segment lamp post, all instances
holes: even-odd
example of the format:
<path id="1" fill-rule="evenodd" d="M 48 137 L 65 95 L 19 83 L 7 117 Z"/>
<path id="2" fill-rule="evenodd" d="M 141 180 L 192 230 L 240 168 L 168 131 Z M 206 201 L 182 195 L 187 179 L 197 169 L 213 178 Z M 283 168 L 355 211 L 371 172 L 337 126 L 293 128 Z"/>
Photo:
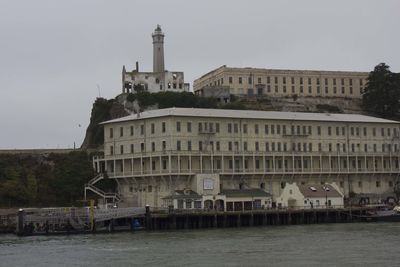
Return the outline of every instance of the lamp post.
<path id="1" fill-rule="evenodd" d="M 325 197 L 326 199 L 325 204 L 327 210 L 328 208 L 328 195 L 327 195 L 329 190 L 330 190 L 327 183 L 326 182 L 324 186 L 323 187 L 323 188 L 325 192 Z"/>

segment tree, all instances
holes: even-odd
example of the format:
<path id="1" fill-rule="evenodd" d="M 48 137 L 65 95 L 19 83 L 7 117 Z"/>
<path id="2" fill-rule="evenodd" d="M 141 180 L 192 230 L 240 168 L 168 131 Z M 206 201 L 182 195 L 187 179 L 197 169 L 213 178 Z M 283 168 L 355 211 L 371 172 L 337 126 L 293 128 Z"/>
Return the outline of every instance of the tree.
<path id="1" fill-rule="evenodd" d="M 399 110 L 400 104 L 399 105 L 400 97 L 400 78 L 399 74 L 393 73 L 389 69 L 390 67 L 384 63 L 380 63 L 379 65 L 375 66 L 374 71 L 370 72 L 370 73 L 367 79 L 367 84 L 364 92 L 362 98 L 362 104 L 364 110 L 387 118 L 392 118 L 396 116 Z"/>

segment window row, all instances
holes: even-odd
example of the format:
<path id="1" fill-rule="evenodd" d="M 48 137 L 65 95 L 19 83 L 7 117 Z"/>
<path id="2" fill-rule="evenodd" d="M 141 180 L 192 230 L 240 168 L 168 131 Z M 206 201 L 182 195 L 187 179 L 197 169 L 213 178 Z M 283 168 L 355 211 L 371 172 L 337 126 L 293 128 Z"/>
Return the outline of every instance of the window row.
<path id="1" fill-rule="evenodd" d="M 257 152 L 261 151 L 270 152 L 311 152 L 315 151 L 322 152 L 399 152 L 399 148 L 398 144 L 381 144 L 378 150 L 378 144 L 364 144 L 363 146 L 359 143 L 352 143 L 348 145 L 344 143 L 337 143 L 336 145 L 331 143 L 325 144 L 320 143 L 316 144 L 303 142 L 294 143 L 280 142 L 266 142 L 263 144 L 260 142 L 254 142 L 250 148 L 248 142 L 242 142 L 242 144 L 237 141 L 227 141 L 227 151 L 233 151 L 237 152 L 242 151 L 252 151 Z M 213 141 L 208 142 L 198 141 L 196 149 L 193 145 L 192 141 L 187 141 L 185 144 L 185 148 L 182 141 L 178 140 L 175 147 L 174 147 L 169 150 L 182 151 L 190 151 L 194 150 L 203 151 L 221 151 L 221 141 Z M 116 154 L 135 153 L 135 145 L 130 143 L 129 152 L 125 150 L 125 146 L 120 144 L 118 152 L 114 151 L 114 146 L 110 145 L 110 155 Z M 157 149 L 156 142 L 151 142 L 151 152 L 162 151 L 167 151 L 167 145 L 166 141 L 162 141 L 161 149 Z M 142 142 L 137 152 L 147 152 L 146 148 L 146 144 Z M 264 148 L 261 147 L 262 144 Z"/>
<path id="2" fill-rule="evenodd" d="M 266 125 L 252 124 L 254 134 L 260 134 L 260 127 L 264 126 L 264 135 L 271 135 L 312 135 L 313 126 L 307 125 L 289 125 L 291 126 L 276 124 L 264 124 Z M 382 127 L 379 128 L 375 127 L 371 128 L 363 127 L 349 127 L 349 136 L 367 136 L 370 130 L 373 137 L 377 136 L 377 131 L 379 131 L 381 137 L 390 136 L 398 137 L 398 128 Z M 220 123 L 210 122 L 199 122 L 197 125 L 198 133 L 220 133 Z M 237 123 L 227 123 L 226 128 L 227 133 L 238 133 L 249 134 L 249 125 L 246 123 L 241 124 Z M 327 126 L 326 131 L 327 135 L 331 136 L 335 134 L 337 136 L 345 136 L 347 131 L 345 126 Z M 185 125 L 187 134 L 193 131 L 193 122 L 186 122 Z M 176 132 L 181 133 L 183 130 L 183 123 L 180 121 L 176 121 Z M 150 133 L 151 135 L 155 134 L 157 125 L 154 123 L 150 123 Z M 139 135 L 145 135 L 145 125 L 141 124 L 139 127 Z M 166 122 L 161 122 L 161 133 L 166 133 Z M 322 130 L 326 127 L 316 126 L 317 135 L 322 135 Z M 129 135 L 133 137 L 135 133 L 133 124 L 129 128 Z M 119 129 L 119 137 L 123 137 L 125 128 L 121 126 Z M 109 128 L 109 138 L 114 138 L 114 128 Z"/>

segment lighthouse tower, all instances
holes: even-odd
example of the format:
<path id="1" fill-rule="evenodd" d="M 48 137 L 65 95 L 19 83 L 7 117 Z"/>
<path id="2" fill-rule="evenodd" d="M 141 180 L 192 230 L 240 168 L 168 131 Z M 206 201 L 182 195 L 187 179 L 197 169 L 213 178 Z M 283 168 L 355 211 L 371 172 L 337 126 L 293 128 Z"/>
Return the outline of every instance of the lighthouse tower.
<path id="1" fill-rule="evenodd" d="M 165 71 L 164 60 L 164 34 L 161 29 L 160 25 L 157 25 L 157 27 L 152 35 L 153 41 L 153 72 L 158 73 L 162 73 Z"/>

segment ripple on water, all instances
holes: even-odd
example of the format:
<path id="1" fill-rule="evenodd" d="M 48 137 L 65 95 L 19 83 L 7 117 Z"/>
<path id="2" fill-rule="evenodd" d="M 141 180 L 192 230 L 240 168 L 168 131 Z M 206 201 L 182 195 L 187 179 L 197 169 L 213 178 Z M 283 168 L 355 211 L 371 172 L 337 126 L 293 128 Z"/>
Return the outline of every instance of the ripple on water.
<path id="1" fill-rule="evenodd" d="M 349 266 L 398 266 L 400 259 L 397 249 L 400 242 L 400 224 L 392 223 L 372 223 L 370 224 L 337 224 L 315 225 L 217 229 L 184 231 L 119 233 L 114 234 L 41 237 L 29 237 L 21 238 L 11 235 L 0 236 L 0 266 L 39 266 L 43 267 L 50 266 L 130 266 L 134 265 L 165 266 L 179 266 L 183 265 L 200 266 L 210 265 L 217 266 Z"/>

